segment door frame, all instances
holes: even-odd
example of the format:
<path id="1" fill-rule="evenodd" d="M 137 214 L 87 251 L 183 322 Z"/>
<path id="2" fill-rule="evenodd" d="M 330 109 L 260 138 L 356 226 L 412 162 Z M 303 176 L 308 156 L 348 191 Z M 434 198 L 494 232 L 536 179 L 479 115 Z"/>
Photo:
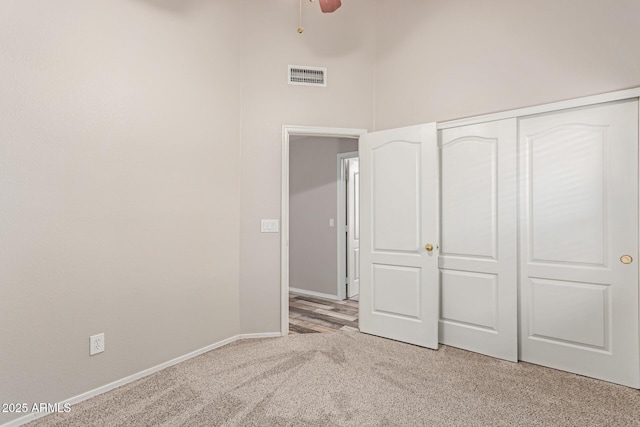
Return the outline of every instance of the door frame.
<path id="1" fill-rule="evenodd" d="M 281 335 L 286 336 L 289 332 L 289 213 L 289 195 L 290 164 L 289 160 L 290 150 L 290 136 L 311 136 L 343 138 L 359 139 L 361 135 L 369 132 L 365 129 L 351 128 L 339 128 L 304 126 L 282 125 L 282 152 L 281 175 Z"/>
<path id="2" fill-rule="evenodd" d="M 340 153 L 337 156 L 337 221 L 338 221 L 337 228 L 337 267 L 337 295 L 339 300 L 343 300 L 347 298 L 344 280 L 348 280 L 347 271 L 348 262 L 347 259 L 347 244 L 346 229 L 347 217 L 346 213 L 347 207 L 347 193 L 346 189 L 347 177 L 347 159 L 358 158 L 359 151 Z"/>

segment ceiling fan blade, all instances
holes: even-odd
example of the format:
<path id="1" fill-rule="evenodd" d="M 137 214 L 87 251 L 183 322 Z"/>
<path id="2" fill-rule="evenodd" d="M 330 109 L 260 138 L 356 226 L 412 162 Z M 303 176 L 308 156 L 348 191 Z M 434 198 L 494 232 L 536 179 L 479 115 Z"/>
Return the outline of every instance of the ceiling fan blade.
<path id="1" fill-rule="evenodd" d="M 341 0 L 319 0 L 320 7 L 323 13 L 331 13 L 338 9 L 341 5 Z"/>

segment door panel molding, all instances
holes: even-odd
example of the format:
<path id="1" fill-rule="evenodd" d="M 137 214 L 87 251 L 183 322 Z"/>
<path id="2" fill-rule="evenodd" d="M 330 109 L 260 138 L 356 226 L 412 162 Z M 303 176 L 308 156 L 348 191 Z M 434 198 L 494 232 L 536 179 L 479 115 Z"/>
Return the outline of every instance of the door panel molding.
<path id="1" fill-rule="evenodd" d="M 448 256 L 497 260 L 498 238 L 498 138 L 494 138 L 470 134 L 449 141 L 441 146 L 441 187 L 450 189 L 446 192 L 441 192 L 441 233 L 448 237 L 442 240 L 441 256 Z M 465 191 L 465 198 L 456 197 L 461 191 Z M 458 178 L 462 176 L 467 176 L 465 181 Z M 488 167 L 482 166 L 488 163 Z"/>
<path id="2" fill-rule="evenodd" d="M 372 180 L 371 191 L 371 231 L 373 238 L 373 244 L 372 251 L 388 253 L 419 253 L 422 245 L 421 218 L 422 214 L 421 203 L 421 175 L 422 141 L 393 140 L 371 149 L 371 175 Z M 395 201 L 397 197 L 404 195 L 405 205 L 399 208 Z M 402 163 L 405 167 L 401 169 L 397 168 L 397 163 Z M 388 179 L 392 174 L 393 180 Z M 399 196 L 398 192 L 404 193 Z"/>

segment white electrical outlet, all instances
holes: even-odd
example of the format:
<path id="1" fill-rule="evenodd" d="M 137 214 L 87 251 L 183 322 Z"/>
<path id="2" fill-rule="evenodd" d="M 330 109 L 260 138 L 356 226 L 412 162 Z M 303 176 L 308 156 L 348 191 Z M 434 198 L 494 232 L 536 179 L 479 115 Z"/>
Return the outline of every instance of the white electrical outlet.
<path id="1" fill-rule="evenodd" d="M 105 348 L 105 340 L 104 333 L 103 333 L 91 336 L 90 337 L 90 356 L 100 353 L 104 352 Z"/>

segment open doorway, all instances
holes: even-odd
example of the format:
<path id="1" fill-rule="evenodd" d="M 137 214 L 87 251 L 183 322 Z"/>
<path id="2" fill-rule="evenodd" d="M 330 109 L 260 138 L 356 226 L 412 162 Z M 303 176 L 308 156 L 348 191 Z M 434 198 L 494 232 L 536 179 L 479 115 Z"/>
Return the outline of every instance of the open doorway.
<path id="1" fill-rule="evenodd" d="M 306 295 L 336 300 L 345 300 L 347 283 L 346 250 L 347 175 L 345 159 L 357 158 L 358 140 L 351 138 L 317 136 L 295 135 L 290 138 L 289 175 L 289 290 Z"/>
<path id="2" fill-rule="evenodd" d="M 289 305 L 300 305 L 299 310 L 308 309 L 321 317 L 335 315 L 321 320 L 326 321 L 352 322 L 341 326 L 352 327 L 353 323 L 350 319 L 358 316 L 353 307 L 345 307 L 343 301 L 347 296 L 347 284 L 349 249 L 351 250 L 351 271 L 355 270 L 357 256 L 353 250 L 353 237 L 349 248 L 347 243 L 347 219 L 349 212 L 347 205 L 347 195 L 353 196 L 353 188 L 350 194 L 347 185 L 349 164 L 343 160 L 357 158 L 357 145 L 359 136 L 366 130 L 283 126 L 282 188 L 282 276 L 281 331 L 283 335 L 289 334 Z M 351 216 L 357 215 L 356 207 L 351 206 Z M 290 290 L 295 291 L 294 300 L 290 300 Z M 354 280 L 350 290 L 358 283 Z M 357 229 L 352 227 L 351 236 Z M 336 158 L 339 166 L 336 171 Z"/>

